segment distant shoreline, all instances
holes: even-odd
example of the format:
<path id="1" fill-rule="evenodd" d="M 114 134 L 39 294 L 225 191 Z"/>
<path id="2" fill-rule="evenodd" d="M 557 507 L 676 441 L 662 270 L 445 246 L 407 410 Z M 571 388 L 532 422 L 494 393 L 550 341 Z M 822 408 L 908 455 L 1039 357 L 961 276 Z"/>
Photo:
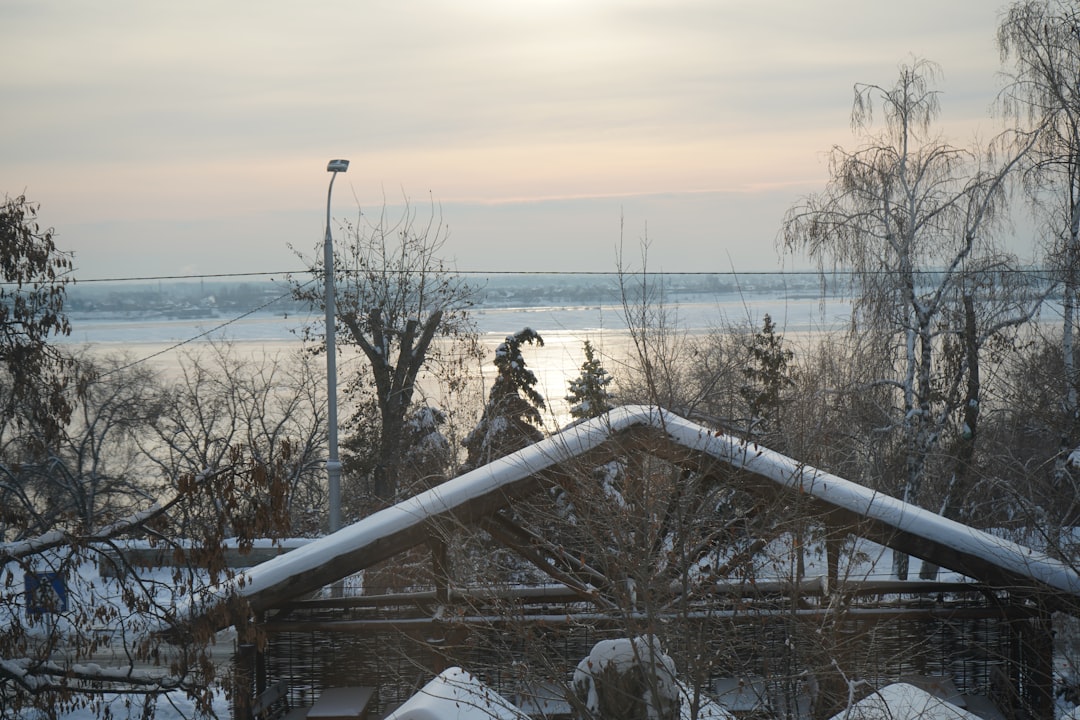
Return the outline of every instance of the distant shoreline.
<path id="1" fill-rule="evenodd" d="M 144 362 L 169 379 L 178 379 L 184 356 L 203 352 L 211 341 L 230 343 L 240 356 L 255 362 L 269 356 L 286 359 L 303 348 L 301 330 L 309 323 L 320 333 L 323 317 L 310 314 L 284 316 L 279 312 L 262 311 L 241 317 L 189 318 L 140 317 L 135 313 L 120 317 L 115 313 L 71 313 L 72 333 L 60 341 L 67 346 L 84 347 L 93 355 L 125 354 L 137 362 Z M 631 354 L 630 337 L 621 306 L 592 304 L 571 304 L 528 307 L 482 307 L 472 313 L 486 357 L 477 367 L 481 393 L 485 394 L 494 376 L 493 350 L 508 335 L 530 326 L 545 339 L 545 346 L 524 348 L 525 361 L 538 378 L 538 388 L 549 404 L 544 423 L 557 427 L 569 420 L 569 409 L 565 400 L 569 381 L 578 375 L 584 359 L 583 342 L 590 339 L 607 370 L 617 375 Z M 769 313 L 783 335 L 796 345 L 827 328 L 818 298 L 792 301 L 784 297 L 758 297 L 753 300 L 703 301 L 665 305 L 675 320 L 673 330 L 693 335 L 706 333 L 727 325 L 745 329 L 759 328 L 764 314 Z M 352 363 L 361 362 L 355 348 L 339 340 L 339 374 L 346 376 Z M 825 309 L 846 319 L 851 305 L 838 303 Z"/>
<path id="2" fill-rule="evenodd" d="M 322 316 L 311 312 L 293 313 L 265 310 L 200 317 L 166 317 L 157 311 L 145 313 L 133 311 L 74 311 L 69 314 L 72 333 L 55 341 L 67 344 L 198 342 L 208 340 L 299 342 L 304 326 L 322 326 Z M 764 314 L 769 313 L 781 333 L 817 332 L 839 326 L 850 314 L 850 302 L 838 299 L 800 298 L 763 294 L 703 298 L 696 293 L 694 301 L 669 301 L 662 306 L 675 327 L 688 332 L 704 332 L 724 326 L 759 327 Z M 570 303 L 506 307 L 487 305 L 474 308 L 471 314 L 481 337 L 503 336 L 529 326 L 542 334 L 597 334 L 627 331 L 623 308 L 616 304 Z"/>

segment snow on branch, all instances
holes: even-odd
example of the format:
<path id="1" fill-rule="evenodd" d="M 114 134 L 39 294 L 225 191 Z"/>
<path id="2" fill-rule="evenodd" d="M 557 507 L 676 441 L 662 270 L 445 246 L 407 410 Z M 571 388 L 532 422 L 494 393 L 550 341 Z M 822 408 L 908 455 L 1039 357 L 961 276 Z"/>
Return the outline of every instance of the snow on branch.
<path id="1" fill-rule="evenodd" d="M 164 691 L 183 689 L 185 685 L 183 679 L 164 671 L 140 670 L 130 666 L 104 667 L 96 663 L 64 665 L 49 661 L 43 662 L 27 658 L 14 659 L 0 659 L 0 677 L 13 681 L 30 693 L 39 693 L 51 690 L 59 690 L 101 693 L 120 691 L 114 685 L 128 686 L 144 693 L 148 689 Z M 107 688 L 102 685 L 106 683 L 112 685 Z"/>

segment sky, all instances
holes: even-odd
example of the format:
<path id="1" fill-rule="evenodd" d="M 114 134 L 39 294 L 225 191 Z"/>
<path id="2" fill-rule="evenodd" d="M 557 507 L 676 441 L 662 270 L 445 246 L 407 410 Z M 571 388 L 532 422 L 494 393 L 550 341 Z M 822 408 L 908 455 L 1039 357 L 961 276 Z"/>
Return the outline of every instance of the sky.
<path id="1" fill-rule="evenodd" d="M 448 230 L 441 253 L 461 271 L 613 271 L 621 248 L 624 266 L 662 271 L 756 271 L 806 267 L 804 260 L 778 255 L 776 241 L 785 210 L 828 182 L 827 152 L 832 146 L 857 147 L 849 122 L 854 83 L 893 84 L 899 65 L 916 57 L 936 61 L 943 69 L 941 129 L 959 146 L 1000 127 L 990 112 L 1002 70 L 993 38 L 1004 3 L 993 0 L 910 0 L 902 5 L 878 0 L 326 0 L 306 3 L 262 0 L 164 2 L 157 0 L 5 0 L 0 5 L 0 98 L 0 193 L 39 202 L 41 224 L 55 228 L 57 245 L 74 253 L 78 280 L 298 270 L 320 249 L 325 230 L 329 158 L 348 158 L 351 168 L 335 181 L 331 206 L 336 241 L 343 221 L 398 213 L 406 199 L 422 221 L 434 209 Z"/>

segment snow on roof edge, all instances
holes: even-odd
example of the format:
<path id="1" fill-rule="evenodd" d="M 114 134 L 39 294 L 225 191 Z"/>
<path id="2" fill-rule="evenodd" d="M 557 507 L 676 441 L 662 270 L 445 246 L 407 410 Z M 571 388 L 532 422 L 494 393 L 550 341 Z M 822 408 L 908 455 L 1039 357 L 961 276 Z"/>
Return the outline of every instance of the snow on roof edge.
<path id="1" fill-rule="evenodd" d="M 665 431 L 678 443 L 790 488 L 799 488 L 808 495 L 833 505 L 979 558 L 1021 576 L 1026 576 L 1059 590 L 1080 596 L 1080 575 L 1069 565 L 1046 554 L 949 519 L 918 506 L 796 461 L 789 457 L 755 444 L 742 441 L 729 435 L 717 434 L 671 413 L 664 413 Z"/>
<path id="2" fill-rule="evenodd" d="M 322 565 L 375 538 L 399 531 L 422 519 L 457 507 L 470 500 L 570 459 L 599 446 L 615 432 L 637 425 L 653 425 L 661 410 L 642 406 L 628 406 L 560 432 L 523 449 L 468 472 L 366 517 L 333 533 L 253 567 L 209 589 L 199 598 L 191 598 L 177 611 L 177 617 L 193 617 L 201 607 L 222 601 L 233 595 L 251 597 L 314 565 Z"/>
<path id="3" fill-rule="evenodd" d="M 713 431 L 656 406 L 635 405 L 618 407 L 601 416 L 575 425 L 523 449 L 464 474 L 364 518 L 336 532 L 256 566 L 215 587 L 178 610 L 177 617 L 191 617 L 199 608 L 236 594 L 249 598 L 312 566 L 323 565 L 374 539 L 409 527 L 418 521 L 461 506 L 466 502 L 597 448 L 613 435 L 636 426 L 646 426 L 665 432 L 674 442 L 790 488 L 799 487 L 809 495 L 833 505 L 970 554 L 1019 575 L 1029 577 L 1052 587 L 1080 597 L 1080 576 L 1072 568 L 1044 554 L 943 517 L 874 490 L 798 462 L 766 448 Z"/>

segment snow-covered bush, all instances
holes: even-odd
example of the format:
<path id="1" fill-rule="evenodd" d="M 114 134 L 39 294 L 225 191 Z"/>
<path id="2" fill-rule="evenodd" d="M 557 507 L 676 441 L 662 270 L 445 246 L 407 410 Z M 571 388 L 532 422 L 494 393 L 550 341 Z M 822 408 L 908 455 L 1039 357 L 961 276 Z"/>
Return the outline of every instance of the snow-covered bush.
<path id="1" fill-rule="evenodd" d="M 673 720 L 680 716 L 680 693 L 676 678 L 676 671 L 672 659 L 662 651 L 659 641 L 654 635 L 644 635 L 632 639 L 622 638 L 600 641 L 593 648 L 589 655 L 578 664 L 573 677 L 573 689 L 592 717 L 613 720 Z"/>

